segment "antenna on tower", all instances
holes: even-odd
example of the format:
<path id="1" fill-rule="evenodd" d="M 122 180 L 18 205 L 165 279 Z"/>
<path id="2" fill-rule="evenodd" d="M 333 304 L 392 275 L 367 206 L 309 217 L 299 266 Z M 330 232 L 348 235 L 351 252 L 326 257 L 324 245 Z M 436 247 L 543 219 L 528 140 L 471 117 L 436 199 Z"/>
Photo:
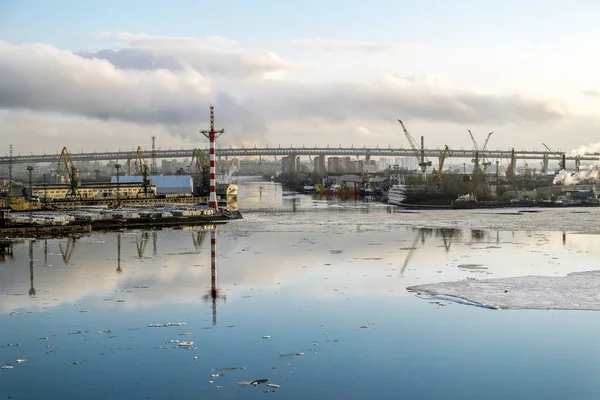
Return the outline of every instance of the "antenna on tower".
<path id="1" fill-rule="evenodd" d="M 12 197 L 13 195 L 12 175 L 12 171 L 13 153 L 13 146 L 11 143 L 9 146 L 9 197 Z"/>
<path id="2" fill-rule="evenodd" d="M 152 136 L 152 147 L 151 160 L 151 173 L 152 175 L 156 175 L 157 173 L 156 154 L 156 150 L 155 143 L 156 136 Z"/>

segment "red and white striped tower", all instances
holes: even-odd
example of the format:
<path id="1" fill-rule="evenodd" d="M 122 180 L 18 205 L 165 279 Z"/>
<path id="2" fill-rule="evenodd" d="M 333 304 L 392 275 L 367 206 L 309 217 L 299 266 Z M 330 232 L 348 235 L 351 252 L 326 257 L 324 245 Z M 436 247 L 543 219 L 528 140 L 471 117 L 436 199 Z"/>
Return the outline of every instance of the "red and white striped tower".
<path id="1" fill-rule="evenodd" d="M 216 192 L 216 179 L 215 156 L 215 144 L 216 140 L 220 135 L 224 133 L 224 129 L 221 129 L 215 132 L 214 125 L 214 107 L 212 104 L 210 107 L 210 130 L 202 130 L 199 132 L 209 139 L 210 145 L 210 184 L 209 207 L 213 208 L 214 210 L 218 210 L 218 206 Z"/>

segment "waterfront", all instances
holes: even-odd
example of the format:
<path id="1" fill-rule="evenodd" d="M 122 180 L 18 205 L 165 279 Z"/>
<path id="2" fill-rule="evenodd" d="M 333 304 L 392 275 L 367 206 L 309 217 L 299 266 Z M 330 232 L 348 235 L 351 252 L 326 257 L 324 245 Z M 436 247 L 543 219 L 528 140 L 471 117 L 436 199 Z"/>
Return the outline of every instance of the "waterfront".
<path id="1" fill-rule="evenodd" d="M 470 278 L 494 278 L 530 275 L 557 276 L 596 269 L 598 209 L 408 211 L 376 202 L 324 199 L 283 191 L 280 185 L 251 178 L 240 183 L 239 206 L 245 218 L 217 227 L 215 289 L 211 288 L 211 230 L 195 228 L 144 232 L 96 233 L 75 240 L 59 239 L 17 242 L 0 267 L 0 366 L 13 366 L 0 371 L 0 398 L 28 399 L 51 398 L 256 398 L 274 396 L 289 399 L 376 398 L 447 399 L 563 398 L 590 399 L 600 396 L 600 384 L 593 378 L 599 367 L 595 333 L 600 323 L 596 312 L 532 310 L 491 310 L 448 302 L 421 299 L 406 291 L 407 286 Z M 264 378 L 279 388 L 237 384 Z M 147 326 L 170 322 L 186 325 L 163 327 Z M 30 244 L 34 260 L 30 269 Z"/>

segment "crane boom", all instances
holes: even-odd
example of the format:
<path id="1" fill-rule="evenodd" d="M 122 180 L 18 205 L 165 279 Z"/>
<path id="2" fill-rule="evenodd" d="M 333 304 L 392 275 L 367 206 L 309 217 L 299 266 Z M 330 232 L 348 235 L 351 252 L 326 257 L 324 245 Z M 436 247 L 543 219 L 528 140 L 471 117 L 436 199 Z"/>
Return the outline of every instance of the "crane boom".
<path id="1" fill-rule="evenodd" d="M 61 162 L 63 162 L 69 179 L 70 187 L 65 196 L 66 198 L 73 197 L 82 197 L 78 189 L 80 185 L 79 178 L 78 170 L 73 164 L 71 160 L 70 156 L 66 147 L 63 147 L 59 159 L 57 166 L 58 168 L 61 166 Z"/>
<path id="2" fill-rule="evenodd" d="M 489 142 L 491 135 L 495 132 L 491 131 L 493 132 L 488 133 L 488 135 L 481 150 L 484 151 L 486 150 L 488 142 Z"/>
<path id="3" fill-rule="evenodd" d="M 468 132 L 470 136 L 471 140 L 472 141 L 474 150 L 479 151 L 479 147 L 478 144 L 475 139 L 471 131 L 468 128 Z"/>
<path id="4" fill-rule="evenodd" d="M 417 147 L 416 143 L 406 128 L 401 119 L 397 119 L 401 125 L 403 129 L 405 135 L 411 147 L 414 152 L 417 159 L 418 164 L 421 169 L 423 176 L 424 181 L 426 177 L 426 170 L 427 166 L 431 166 L 432 162 L 425 157 L 423 150 L 419 151 Z M 423 137 L 421 137 L 422 146 L 423 148 Z"/>
<path id="5" fill-rule="evenodd" d="M 450 150 L 448 146 L 446 145 L 445 144 L 445 149 L 440 162 L 439 169 L 439 174 L 441 175 L 443 172 L 443 170 L 446 158 L 450 155 Z"/>
<path id="6" fill-rule="evenodd" d="M 403 120 L 398 119 L 398 121 L 401 125 L 403 129 L 405 135 L 408 141 L 410 146 L 415 153 L 415 157 L 416 156 L 418 160 L 420 158 L 416 143 L 406 128 L 402 121 Z"/>
<path id="7" fill-rule="evenodd" d="M 559 168 L 561 169 L 565 169 L 565 166 L 566 162 L 565 155 L 564 153 L 559 153 L 555 151 L 550 148 L 544 143 L 541 144 L 552 154 L 559 160 Z"/>
<path id="8" fill-rule="evenodd" d="M 142 177 L 142 187 L 137 194 L 138 196 L 142 191 L 146 197 L 150 193 L 154 195 L 155 194 L 151 187 L 152 181 L 148 178 L 149 174 L 149 168 L 146 162 L 143 158 L 143 154 L 142 150 L 140 146 L 137 147 L 135 163 Z"/>

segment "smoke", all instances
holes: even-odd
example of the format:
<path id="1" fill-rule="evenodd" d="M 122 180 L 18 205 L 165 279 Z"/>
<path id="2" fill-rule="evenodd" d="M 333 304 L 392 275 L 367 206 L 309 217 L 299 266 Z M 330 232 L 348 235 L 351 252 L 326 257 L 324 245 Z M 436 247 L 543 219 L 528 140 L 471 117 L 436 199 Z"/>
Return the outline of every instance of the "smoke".
<path id="1" fill-rule="evenodd" d="M 587 145 L 583 145 L 577 148 L 570 151 L 569 154 L 571 156 L 582 156 L 595 153 L 600 153 L 600 143 L 591 143 Z"/>
<path id="2" fill-rule="evenodd" d="M 588 166 L 582 171 L 575 173 L 570 173 L 562 169 L 555 177 L 552 183 L 556 185 L 559 184 L 565 186 L 576 184 L 586 180 L 591 180 L 596 181 L 600 180 L 600 163 L 596 163 Z"/>

